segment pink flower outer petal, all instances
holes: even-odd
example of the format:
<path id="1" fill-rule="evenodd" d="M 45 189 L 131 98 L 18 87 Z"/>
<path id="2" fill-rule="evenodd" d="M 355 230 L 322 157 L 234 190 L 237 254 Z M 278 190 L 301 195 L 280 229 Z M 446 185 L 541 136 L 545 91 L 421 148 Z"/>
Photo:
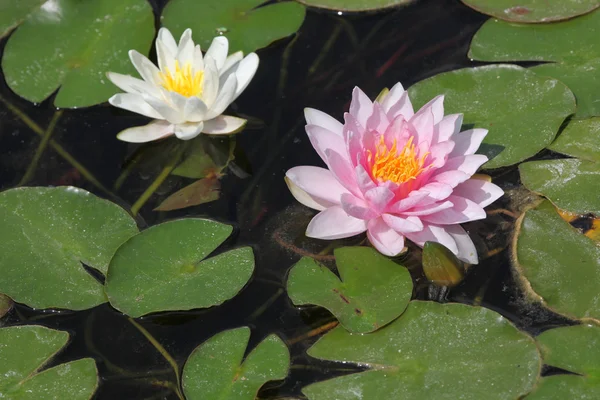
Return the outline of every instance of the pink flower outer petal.
<path id="1" fill-rule="evenodd" d="M 369 221 L 367 235 L 369 240 L 378 251 L 387 256 L 395 256 L 404 250 L 404 237 L 388 226 L 381 218 L 378 218 L 373 220 Z"/>
<path id="2" fill-rule="evenodd" d="M 367 221 L 355 218 L 349 215 L 343 210 L 341 206 L 333 206 L 322 211 L 311 220 L 306 231 L 306 236 L 319 239 L 324 239 L 329 240 L 350 237 L 364 232 L 367 228 Z"/>

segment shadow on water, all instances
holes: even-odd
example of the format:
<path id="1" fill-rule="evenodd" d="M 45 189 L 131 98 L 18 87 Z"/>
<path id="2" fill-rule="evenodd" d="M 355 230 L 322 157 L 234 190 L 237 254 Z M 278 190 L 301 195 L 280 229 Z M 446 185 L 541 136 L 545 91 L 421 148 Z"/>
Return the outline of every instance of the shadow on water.
<path id="1" fill-rule="evenodd" d="M 316 360 L 305 355 L 321 326 L 331 326 L 334 319 L 327 311 L 316 307 L 294 308 L 284 291 L 287 270 L 304 254 L 317 254 L 329 244 L 304 238 L 303 232 L 313 212 L 295 203 L 282 180 L 286 170 L 297 165 L 322 165 L 303 131 L 303 107 L 310 106 L 340 118 L 348 107 L 352 88 L 359 85 L 371 98 L 400 80 L 406 88 L 418 81 L 444 71 L 476 65 L 466 57 L 469 41 L 486 18 L 454 0 L 425 0 L 404 8 L 365 15 L 341 15 L 310 10 L 299 35 L 260 51 L 261 65 L 253 82 L 232 108 L 264 122 L 238 136 L 238 144 L 248 159 L 253 174 L 244 180 L 230 174 L 223 179 L 222 198 L 212 203 L 167 213 L 152 211 L 166 195 L 154 195 L 140 211 L 142 227 L 185 216 L 208 217 L 236 225 L 236 232 L 220 249 L 248 245 L 256 251 L 256 270 L 253 279 L 237 297 L 216 308 L 154 315 L 138 320 L 182 366 L 193 348 L 221 330 L 242 326 L 252 327 L 251 348 L 273 331 L 289 344 L 293 363 L 286 381 L 269 384 L 260 391 L 260 398 L 302 397 L 300 389 L 308 383 L 357 370 L 350 366 Z M 40 312 L 18 305 L 5 320 L 5 324 L 36 323 L 71 332 L 72 340 L 54 363 L 87 356 L 96 359 L 102 380 L 96 398 L 146 399 L 151 398 L 177 398 L 168 386 L 175 378 L 169 364 L 126 318 L 106 304 L 84 312 Z M 566 322 L 553 314 L 524 302 L 511 276 L 507 246 L 514 224 L 514 218 L 492 210 L 504 208 L 511 199 L 507 197 L 492 207 L 488 220 L 467 225 L 481 253 L 490 255 L 469 272 L 465 281 L 446 295 L 445 300 L 481 304 L 502 313 L 521 328 L 535 334 L 551 326 Z M 135 147 L 114 139 L 119 130 L 146 122 L 145 118 L 104 105 L 64 112 L 52 137 L 81 162 L 109 189 L 120 174 L 123 162 Z M 1 188 L 5 189 L 17 185 L 29 164 L 40 139 L 5 107 L 0 105 Z M 107 198 L 51 148 L 45 152 L 29 185 L 76 185 Z M 55 113 L 50 99 L 36 107 L 12 94 L 2 79 L 0 95 L 29 115 L 40 127 L 46 127 Z M 118 203 L 128 208 L 151 182 L 154 176 L 133 174 L 115 195 Z M 494 181 L 507 189 L 519 187 L 518 175 L 514 168 L 495 172 Z M 417 284 L 415 298 L 427 298 L 429 291 L 418 268 L 411 268 Z M 354 238 L 345 243 L 359 244 L 364 238 Z M 326 255 L 321 261 L 332 263 Z"/>

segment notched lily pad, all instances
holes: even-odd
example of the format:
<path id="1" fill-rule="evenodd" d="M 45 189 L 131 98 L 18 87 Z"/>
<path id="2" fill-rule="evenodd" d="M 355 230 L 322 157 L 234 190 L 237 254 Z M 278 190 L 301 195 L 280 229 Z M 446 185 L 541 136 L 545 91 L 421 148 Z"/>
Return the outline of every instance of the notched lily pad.
<path id="1" fill-rule="evenodd" d="M 359 11 L 370 11 L 390 8 L 410 4 L 416 0 L 296 0 L 308 6 L 333 10 L 340 11 L 358 12 Z"/>
<path id="2" fill-rule="evenodd" d="M 301 390 L 310 400 L 409 399 L 443 399 L 458 398 L 467 400 L 494 399 L 516 399 L 530 391 L 539 375 L 541 360 L 533 339 L 515 328 L 511 323 L 492 310 L 460 304 L 442 304 L 431 302 L 412 301 L 402 316 L 384 328 L 369 334 L 355 334 L 338 327 L 328 333 L 307 351 L 309 355 L 316 358 L 357 364 L 370 368 L 366 371 L 335 378 L 309 385 Z"/>
<path id="3" fill-rule="evenodd" d="M 189 218 L 164 223 L 152 227 L 131 238 L 118 249 L 110 263 L 106 283 L 106 292 L 111 305 L 129 316 L 137 317 L 153 312 L 204 308 L 220 304 L 236 295 L 250 279 L 254 268 L 254 256 L 251 247 L 239 248 L 205 259 L 212 252 L 232 233 L 232 226 L 204 219 Z"/>
<path id="4" fill-rule="evenodd" d="M 592 240 L 578 232 L 562 219 L 550 202 L 544 201 L 537 208 L 527 211 L 517 222 L 518 229 L 513 246 L 513 262 L 523 286 L 533 298 L 542 301 L 555 311 L 572 318 L 600 318 L 600 293 L 597 286 L 600 281 L 600 247 Z"/>
<path id="5" fill-rule="evenodd" d="M 463 126 L 488 129 L 489 131 L 478 151 L 491 159 L 482 167 L 487 168 L 496 168 L 514 164 L 534 155 L 551 143 L 565 118 L 575 112 L 575 100 L 571 91 L 565 85 L 554 79 L 539 76 L 531 71 L 514 65 L 492 65 L 482 67 L 461 69 L 440 74 L 417 83 L 408 90 L 415 108 L 422 106 L 438 94 L 445 94 L 445 114 L 464 113 Z"/>
<path id="6" fill-rule="evenodd" d="M 10 37 L 4 51 L 2 67 L 7 84 L 15 93 L 33 102 L 40 102 L 59 89 L 54 103 L 57 107 L 66 108 L 90 106 L 105 101 L 118 90 L 104 75 L 109 71 L 130 74 L 135 72 L 128 56 L 128 50 L 134 49 L 144 54 L 148 54 L 154 35 L 154 16 L 151 7 L 146 0 L 100 0 L 90 1 L 68 0 L 52 0 L 30 15 Z"/>
<path id="7" fill-rule="evenodd" d="M 563 369 L 577 375 L 554 375 L 541 378 L 536 388 L 526 399 L 530 400 L 595 399 L 600 398 L 600 327 L 588 324 L 551 329 L 536 337 L 545 363 L 549 365 Z"/>
<path id="8" fill-rule="evenodd" d="M 111 258 L 121 244 L 138 232 L 136 223 L 125 210 L 84 190 L 72 187 L 23 187 L 0 192 L 0 271 L 0 292 L 5 293 L 16 301 L 35 308 L 61 308 L 77 310 L 85 309 L 106 302 L 103 286 L 84 269 L 84 264 L 105 274 Z"/>
<path id="9" fill-rule="evenodd" d="M 67 332 L 54 330 L 40 326 L 30 325 L 4 328 L 0 329 L 0 389 L 0 398 L 32 400 L 43 399 L 62 399 L 87 400 L 92 397 L 98 385 L 97 369 L 94 360 L 90 358 L 85 358 L 58 365 L 48 369 L 42 370 L 49 360 L 67 344 L 69 337 Z"/>
<path id="10" fill-rule="evenodd" d="M 494 20 L 488 20 L 475 35 L 470 46 L 469 57 L 476 60 L 497 62 L 502 61 L 546 61 L 550 63 L 530 68 L 538 74 L 555 78 L 566 84 L 574 93 L 577 99 L 577 119 L 600 115 L 600 102 L 597 101 L 600 90 L 600 33 L 600 9 L 588 14 L 565 21 L 548 24 L 517 24 Z M 551 2 L 560 4 L 565 2 Z"/>
<path id="11" fill-rule="evenodd" d="M 259 389 L 267 381 L 284 379 L 288 373 L 290 358 L 287 347 L 277 335 L 270 335 L 260 343 L 243 359 L 250 335 L 250 329 L 245 327 L 222 332 L 214 336 L 194 350 L 186 362 L 183 371 L 183 389 L 188 400 L 195 400 L 217 399 L 224 400 L 254 400 Z"/>
<path id="12" fill-rule="evenodd" d="M 287 286 L 288 294 L 295 305 L 314 304 L 324 307 L 333 313 L 343 326 L 350 331 L 360 333 L 370 332 L 380 328 L 396 318 L 404 311 L 412 295 L 412 280 L 408 271 L 402 266 L 381 255 L 371 248 L 363 247 L 347 247 L 334 250 L 337 267 L 341 280 L 327 267 L 319 264 L 309 257 L 304 257 L 290 271 Z"/>
<path id="13" fill-rule="evenodd" d="M 224 0 L 207 2 L 192 0 L 171 0 L 167 5 L 161 17 L 162 24 L 169 29 L 176 36 L 181 35 L 186 28 L 192 28 L 194 41 L 200 44 L 202 49 L 206 50 L 215 36 L 223 35 L 229 39 L 230 52 L 241 51 L 248 53 L 267 46 L 274 41 L 286 37 L 295 33 L 303 23 L 306 11 L 304 6 L 293 1 L 281 2 L 276 2 L 264 5 L 265 0 Z"/>
<path id="14" fill-rule="evenodd" d="M 562 0 L 558 1 L 536 0 L 461 0 L 463 3 L 477 11 L 499 19 L 513 22 L 528 23 L 539 23 L 563 20 L 575 17 L 592 11 L 600 6 L 599 0 Z"/>
<path id="15" fill-rule="evenodd" d="M 0 39 L 6 35 L 23 21 L 28 15 L 41 7 L 47 0 L 9 0 L 0 2 Z"/>
<path id="16" fill-rule="evenodd" d="M 600 163 L 600 116 L 583 120 L 572 120 L 565 128 L 556 139 L 548 148 L 556 152 L 583 159 Z"/>
<path id="17" fill-rule="evenodd" d="M 600 164 L 590 161 L 575 159 L 561 159 L 557 160 L 534 161 L 521 164 L 519 168 L 522 183 L 531 191 L 544 195 L 560 208 L 569 211 L 581 214 L 592 213 L 600 216 L 600 197 L 594 188 L 600 187 Z"/>

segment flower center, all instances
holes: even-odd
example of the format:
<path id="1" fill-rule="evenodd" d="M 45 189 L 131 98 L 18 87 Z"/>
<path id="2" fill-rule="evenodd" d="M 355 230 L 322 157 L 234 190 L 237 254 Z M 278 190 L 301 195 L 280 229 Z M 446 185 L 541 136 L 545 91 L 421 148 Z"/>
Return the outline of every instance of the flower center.
<path id="1" fill-rule="evenodd" d="M 420 157 L 418 157 L 412 135 L 401 150 L 397 150 L 397 140 L 395 139 L 390 149 L 386 145 L 382 135 L 377 146 L 377 151 L 374 157 L 370 151 L 368 153 L 368 162 L 372 165 L 371 169 L 372 177 L 380 182 L 391 181 L 398 184 L 404 183 L 415 178 L 427 168 L 424 168 L 425 159 L 429 153 L 426 153 Z"/>
<path id="2" fill-rule="evenodd" d="M 167 90 L 178 93 L 186 97 L 201 96 L 203 91 L 203 79 L 204 71 L 200 71 L 192 72 L 192 67 L 191 63 L 187 63 L 181 68 L 178 61 L 175 61 L 175 70 L 173 71 L 167 68 L 165 72 L 160 72 L 159 75 L 162 81 L 162 86 Z"/>

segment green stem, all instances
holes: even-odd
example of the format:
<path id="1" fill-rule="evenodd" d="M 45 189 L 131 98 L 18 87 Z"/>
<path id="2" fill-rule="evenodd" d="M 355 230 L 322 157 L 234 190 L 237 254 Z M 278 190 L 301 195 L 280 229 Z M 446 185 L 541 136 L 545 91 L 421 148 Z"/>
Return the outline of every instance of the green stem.
<path id="1" fill-rule="evenodd" d="M 37 148 L 33 158 L 26 172 L 17 186 L 22 186 L 26 184 L 33 176 L 35 172 L 40 159 L 46 149 L 53 132 L 58 122 L 62 115 L 63 110 L 57 110 L 54 115 L 42 137 L 42 139 Z"/>
<path id="2" fill-rule="evenodd" d="M 175 374 L 176 380 L 176 386 L 174 389 L 179 399 L 185 400 L 180 388 L 181 386 L 181 379 L 179 371 L 179 367 L 177 363 L 173 358 L 159 342 L 141 325 L 136 322 L 133 318 L 129 317 L 128 319 L 130 323 L 140 331 L 145 337 L 156 349 L 171 366 Z"/>
<path id="3" fill-rule="evenodd" d="M 111 191 L 106 188 L 94 177 L 92 173 L 67 152 L 62 146 L 52 139 L 49 139 L 48 143 L 59 155 L 79 171 L 79 173 L 100 190 L 106 194 L 114 198 L 116 197 Z M 15 106 L 1 96 L 0 97 L 0 101 L 12 112 L 37 134 L 42 137 L 44 137 L 45 133 L 43 129 L 28 116 Z"/>
<path id="4" fill-rule="evenodd" d="M 336 41 L 340 34 L 342 29 L 342 25 L 338 23 L 334 28 L 333 31 L 321 50 L 317 57 L 311 65 L 308 70 L 308 76 L 312 75 L 318 68 L 322 62 L 329 53 L 329 52 Z"/>
<path id="5" fill-rule="evenodd" d="M 135 217 L 139 211 L 152 195 L 162 184 L 178 164 L 183 154 L 189 146 L 190 141 L 185 141 L 177 147 L 179 147 L 175 153 L 174 157 L 169 161 L 152 183 L 142 194 L 136 201 L 131 208 L 131 214 Z"/>

